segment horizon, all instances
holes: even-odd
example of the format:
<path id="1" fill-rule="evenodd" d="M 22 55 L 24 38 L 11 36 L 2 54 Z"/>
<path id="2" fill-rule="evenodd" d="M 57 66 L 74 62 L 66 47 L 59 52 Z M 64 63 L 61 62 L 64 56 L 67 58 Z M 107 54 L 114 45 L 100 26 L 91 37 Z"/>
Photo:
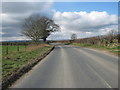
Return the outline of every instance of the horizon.
<path id="1" fill-rule="evenodd" d="M 100 35 L 105 35 L 110 32 L 109 31 L 114 29 L 114 30 L 118 31 L 118 22 L 117 24 L 118 16 L 118 2 L 3 2 L 2 11 L 3 9 L 2 15 L 3 19 L 2 26 L 2 32 L 0 32 L 2 35 L 2 39 L 1 41 L 21 40 L 27 40 L 27 38 L 23 36 L 21 36 L 21 25 L 24 19 L 30 15 L 36 13 L 41 13 L 52 17 L 52 18 L 61 28 L 62 29 L 58 32 L 55 32 L 46 39 L 49 40 L 61 40 L 70 39 L 71 34 L 75 33 L 76 35 L 77 33 L 77 38 L 83 38 L 92 37 Z"/>

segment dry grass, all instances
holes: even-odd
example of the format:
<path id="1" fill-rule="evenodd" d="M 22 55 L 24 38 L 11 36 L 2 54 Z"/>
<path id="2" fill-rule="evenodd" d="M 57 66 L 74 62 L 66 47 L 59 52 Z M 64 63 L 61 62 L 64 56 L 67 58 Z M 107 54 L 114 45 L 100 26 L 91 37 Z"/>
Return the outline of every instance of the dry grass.
<path id="1" fill-rule="evenodd" d="M 38 48 L 50 46 L 51 45 L 45 44 L 40 44 L 38 45 L 29 45 L 26 49 L 26 51 L 30 52 L 31 51 L 38 49 Z"/>

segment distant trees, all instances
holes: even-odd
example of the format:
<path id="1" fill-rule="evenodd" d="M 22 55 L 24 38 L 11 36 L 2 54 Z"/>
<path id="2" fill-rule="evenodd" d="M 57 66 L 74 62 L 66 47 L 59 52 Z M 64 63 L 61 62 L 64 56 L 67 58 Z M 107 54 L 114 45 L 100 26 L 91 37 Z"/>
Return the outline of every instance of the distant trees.
<path id="1" fill-rule="evenodd" d="M 111 30 L 111 32 L 110 30 L 107 36 L 109 42 L 112 43 L 113 43 L 113 41 L 115 37 L 116 33 L 115 30 Z"/>
<path id="2" fill-rule="evenodd" d="M 77 35 L 73 33 L 71 36 L 71 38 L 70 43 L 71 43 L 77 39 Z"/>
<path id="3" fill-rule="evenodd" d="M 118 46 L 120 37 L 120 34 L 115 30 L 111 30 L 105 35 L 103 35 L 92 37 L 80 39 L 75 40 L 74 42 L 77 43 L 85 44 L 99 46 L 104 46 L 111 47 Z M 72 34 L 71 39 L 74 40 L 75 36 L 75 35 Z M 71 40 L 70 41 L 71 43 Z"/>
<path id="4" fill-rule="evenodd" d="M 59 25 L 55 24 L 53 20 L 48 18 L 49 17 L 43 16 L 35 15 L 37 16 L 28 16 L 30 17 L 26 18 L 24 24 L 23 22 L 23 27 L 22 34 L 33 40 L 35 42 L 37 42 L 41 39 L 43 39 L 44 43 L 45 42 L 47 38 L 51 33 L 59 30 Z"/>
<path id="5" fill-rule="evenodd" d="M 77 39 L 77 35 L 76 34 L 72 34 L 71 36 L 71 40 L 75 41 L 73 40 Z"/>

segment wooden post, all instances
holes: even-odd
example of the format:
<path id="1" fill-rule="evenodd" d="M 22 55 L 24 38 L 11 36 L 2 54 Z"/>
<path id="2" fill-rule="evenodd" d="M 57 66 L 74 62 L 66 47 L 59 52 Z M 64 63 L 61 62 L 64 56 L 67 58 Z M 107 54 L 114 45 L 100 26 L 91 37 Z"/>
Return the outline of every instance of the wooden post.
<path id="1" fill-rule="evenodd" d="M 17 44 L 17 51 L 19 51 L 19 44 Z"/>
<path id="2" fill-rule="evenodd" d="M 7 44 L 6 51 L 6 55 L 8 55 L 8 42 Z"/>

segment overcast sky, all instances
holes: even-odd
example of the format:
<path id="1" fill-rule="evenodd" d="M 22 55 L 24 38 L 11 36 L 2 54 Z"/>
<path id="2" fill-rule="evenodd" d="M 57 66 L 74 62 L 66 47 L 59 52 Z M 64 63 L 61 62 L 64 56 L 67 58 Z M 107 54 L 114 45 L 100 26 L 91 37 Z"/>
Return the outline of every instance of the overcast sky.
<path id="1" fill-rule="evenodd" d="M 70 39 L 70 37 L 72 33 L 76 33 L 78 37 L 78 38 L 82 38 L 94 36 L 107 34 L 110 30 L 114 29 L 115 30 L 119 30 L 117 29 L 118 19 L 118 9 L 117 2 L 83 2 L 85 3 L 81 2 L 3 2 L 2 5 L 2 30 L 0 33 L 1 35 L 2 33 L 2 39 L 3 41 L 14 40 L 24 40 L 27 38 L 21 35 L 22 26 L 21 25 L 25 18 L 27 18 L 29 15 L 38 13 L 47 15 L 53 19 L 61 28 L 62 29 L 58 32 L 53 33 L 52 35 L 47 38 L 50 40 L 57 40 Z"/>

